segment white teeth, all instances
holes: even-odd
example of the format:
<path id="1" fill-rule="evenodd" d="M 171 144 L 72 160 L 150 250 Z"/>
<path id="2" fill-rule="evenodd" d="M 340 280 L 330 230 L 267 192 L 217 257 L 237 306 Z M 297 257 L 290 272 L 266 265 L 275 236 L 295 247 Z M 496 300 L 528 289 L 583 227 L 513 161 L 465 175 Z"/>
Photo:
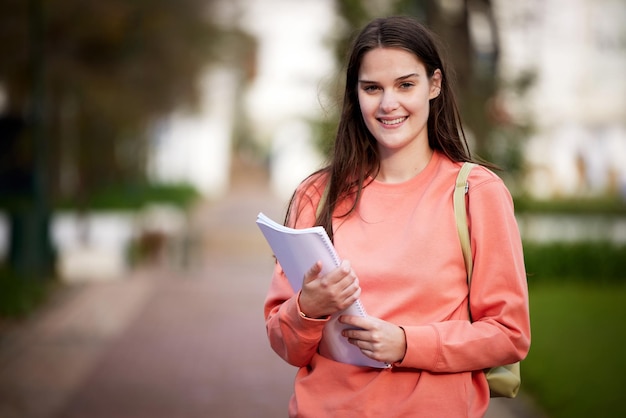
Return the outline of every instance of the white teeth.
<path id="1" fill-rule="evenodd" d="M 391 125 L 398 124 L 402 122 L 406 119 L 406 117 L 403 117 L 392 120 L 386 120 L 380 119 L 381 122 L 386 125 Z"/>

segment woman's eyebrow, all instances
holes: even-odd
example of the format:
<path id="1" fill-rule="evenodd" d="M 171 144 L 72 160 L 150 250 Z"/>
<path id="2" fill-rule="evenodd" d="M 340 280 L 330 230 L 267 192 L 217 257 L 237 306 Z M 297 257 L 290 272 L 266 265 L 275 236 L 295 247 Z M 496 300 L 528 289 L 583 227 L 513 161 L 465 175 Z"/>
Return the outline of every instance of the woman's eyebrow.
<path id="1" fill-rule="evenodd" d="M 409 78 L 415 77 L 419 77 L 419 74 L 417 73 L 413 73 L 403 76 L 397 78 L 396 81 L 401 81 L 405 80 Z"/>
<path id="2" fill-rule="evenodd" d="M 419 74 L 417 73 L 413 73 L 398 77 L 395 81 L 401 81 L 414 77 L 419 77 Z M 358 81 L 359 83 L 370 84 L 375 84 L 378 82 L 363 79 L 359 79 Z"/>

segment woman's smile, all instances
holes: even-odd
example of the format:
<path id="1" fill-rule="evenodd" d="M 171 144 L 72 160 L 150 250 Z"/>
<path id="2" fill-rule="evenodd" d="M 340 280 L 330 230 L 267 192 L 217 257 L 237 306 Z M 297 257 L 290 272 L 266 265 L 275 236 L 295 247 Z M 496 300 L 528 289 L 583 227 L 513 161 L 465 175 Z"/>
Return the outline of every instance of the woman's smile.
<path id="1" fill-rule="evenodd" d="M 386 118 L 379 118 L 379 121 L 384 125 L 388 127 L 399 127 L 404 121 L 408 119 L 408 117 L 404 116 L 406 117 L 400 117 L 392 119 Z"/>

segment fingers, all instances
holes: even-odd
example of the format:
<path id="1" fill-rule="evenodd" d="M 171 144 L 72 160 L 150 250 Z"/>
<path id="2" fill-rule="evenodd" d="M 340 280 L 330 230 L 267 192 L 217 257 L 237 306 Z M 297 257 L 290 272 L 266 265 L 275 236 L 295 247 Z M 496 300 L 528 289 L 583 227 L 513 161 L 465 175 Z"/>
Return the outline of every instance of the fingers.
<path id="1" fill-rule="evenodd" d="M 351 296 L 358 291 L 360 295 L 360 289 L 357 277 L 355 273 L 352 269 L 349 261 L 345 260 L 338 268 L 323 276 L 319 277 L 319 286 L 335 294 L 341 298 L 346 298 Z M 316 266 L 315 265 L 309 273 L 310 275 Z M 316 275 L 319 276 L 319 270 Z"/>
<path id="2" fill-rule="evenodd" d="M 318 278 L 322 279 L 320 284 L 325 287 L 327 287 L 343 283 L 345 287 L 338 290 L 342 291 L 346 288 L 350 287 L 356 280 L 358 285 L 356 275 L 352 269 L 349 260 L 344 260 L 339 267 L 322 277 L 319 277 L 323 267 L 321 261 L 317 261 L 305 274 L 304 281 L 306 283 L 310 282 Z"/>
<path id="3" fill-rule="evenodd" d="M 343 331 L 342 335 L 348 339 L 350 343 L 356 346 L 366 355 L 376 360 L 392 363 L 403 359 L 406 352 L 406 337 L 403 328 L 379 319 L 371 317 L 363 318 L 355 316 L 342 315 L 339 320 L 343 323 L 361 329 L 348 329 Z"/>
<path id="4" fill-rule="evenodd" d="M 358 280 L 348 261 L 343 261 L 339 267 L 327 274 L 321 275 L 323 267 L 320 261 L 315 263 L 305 275 L 302 289 L 299 296 L 300 307 L 303 313 L 319 316 L 326 316 L 345 309 L 357 300 L 361 293 Z"/>
<path id="5" fill-rule="evenodd" d="M 359 280 L 354 277 L 344 281 L 337 286 L 345 286 L 337 292 L 339 300 L 344 300 L 348 306 L 358 299 L 360 297 L 361 291 L 358 281 Z"/>
<path id="6" fill-rule="evenodd" d="M 355 272 L 352 269 L 349 261 L 346 260 L 345 259 L 337 270 L 335 277 L 330 278 L 335 280 L 333 281 L 341 286 L 343 284 L 343 292 L 351 293 L 356 292 L 359 288 L 358 279 Z"/>
<path id="7" fill-rule="evenodd" d="M 372 330 L 374 325 L 373 318 L 369 317 L 361 317 L 353 315 L 341 315 L 339 321 L 343 324 L 348 325 L 352 328 L 345 332 L 351 331 L 364 330 Z"/>
<path id="8" fill-rule="evenodd" d="M 322 269 L 322 265 L 321 261 L 317 261 L 309 270 L 305 275 L 304 279 L 304 283 L 307 283 L 317 279 Z"/>
<path id="9" fill-rule="evenodd" d="M 355 279 L 356 279 L 356 275 L 352 269 L 349 260 L 344 260 L 339 267 L 330 273 L 326 277 L 327 285 L 331 285 L 338 284 L 343 282 L 346 287 L 350 286 Z"/>
<path id="10" fill-rule="evenodd" d="M 347 330 L 342 333 L 345 338 L 347 338 L 349 342 L 357 347 L 365 354 L 373 358 L 377 353 L 381 351 L 381 342 L 369 331 L 351 330 Z"/>
<path id="11" fill-rule="evenodd" d="M 342 301 L 342 308 L 346 308 L 359 298 L 361 294 L 361 290 L 357 276 L 351 268 L 349 262 L 345 262 L 340 268 L 339 271 L 335 277 L 329 279 L 331 286 L 336 286 L 337 297 L 339 301 Z"/>

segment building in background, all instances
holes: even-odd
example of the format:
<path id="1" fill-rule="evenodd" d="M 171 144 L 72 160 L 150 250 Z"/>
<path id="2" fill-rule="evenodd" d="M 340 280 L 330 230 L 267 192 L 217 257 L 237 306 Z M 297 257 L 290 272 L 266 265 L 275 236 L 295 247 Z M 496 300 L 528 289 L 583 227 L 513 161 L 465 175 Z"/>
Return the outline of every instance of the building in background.
<path id="1" fill-rule="evenodd" d="M 521 2 L 494 0 L 493 5 L 496 16 L 501 46 L 500 75 L 505 82 L 511 82 L 524 74 L 533 74 L 534 83 L 523 99 L 509 94 L 507 102 L 516 117 L 530 120 L 535 129 L 525 147 L 526 173 L 525 188 L 528 193 L 540 198 L 571 196 L 589 196 L 620 192 L 626 198 L 626 24 L 626 2 L 619 0 L 529 0 Z"/>
<path id="2" fill-rule="evenodd" d="M 148 172 L 153 181 L 164 183 L 190 183 L 205 196 L 214 197 L 222 195 L 228 190 L 232 148 L 232 141 L 237 118 L 235 114 L 237 99 L 237 84 L 241 78 L 237 69 L 221 68 L 213 68 L 205 74 L 201 84 L 201 98 L 199 107 L 193 111 L 181 111 L 162 121 L 153 131 L 153 146 L 149 161 Z"/>
<path id="3" fill-rule="evenodd" d="M 310 121 L 323 119 L 327 104 L 327 86 L 336 71 L 331 42 L 338 23 L 333 0 L 263 0 L 259 1 L 243 1 L 241 26 L 258 38 L 257 75 L 247 95 L 247 108 L 252 129 L 263 148 L 268 150 L 271 187 L 280 196 L 287 199 L 301 180 L 321 166 L 323 158 L 315 145 Z"/>

